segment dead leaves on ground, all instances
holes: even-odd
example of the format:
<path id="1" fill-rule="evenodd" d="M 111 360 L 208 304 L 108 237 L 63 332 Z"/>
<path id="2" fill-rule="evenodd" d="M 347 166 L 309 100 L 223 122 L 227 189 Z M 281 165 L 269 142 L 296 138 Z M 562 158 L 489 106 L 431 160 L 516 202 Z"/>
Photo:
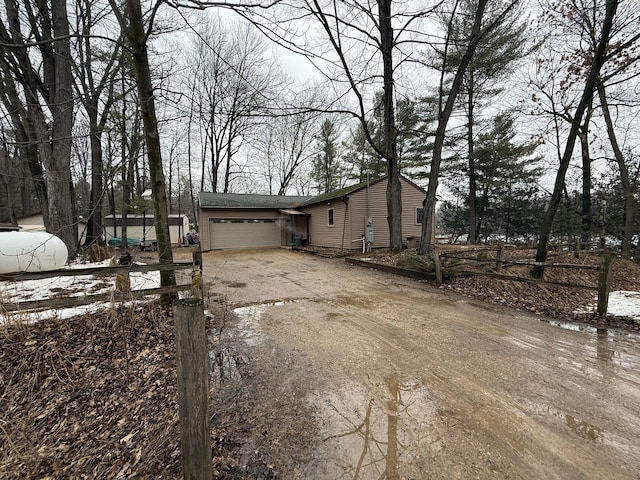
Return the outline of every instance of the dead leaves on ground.
<path id="1" fill-rule="evenodd" d="M 172 320 L 166 312 L 155 308 L 122 308 L 114 316 L 107 312 L 64 321 L 45 321 L 26 327 L 8 329 L 0 340 L 0 478 L 176 478 L 180 476 L 179 439 Z"/>

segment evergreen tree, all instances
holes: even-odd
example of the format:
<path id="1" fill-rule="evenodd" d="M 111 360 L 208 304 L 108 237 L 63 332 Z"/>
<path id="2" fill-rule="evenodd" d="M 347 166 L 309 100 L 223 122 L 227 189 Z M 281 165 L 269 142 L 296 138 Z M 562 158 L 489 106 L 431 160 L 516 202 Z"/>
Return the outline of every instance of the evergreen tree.
<path id="1" fill-rule="evenodd" d="M 338 138 L 338 134 L 335 121 L 327 119 L 321 125 L 320 130 L 316 136 L 317 148 L 318 152 L 313 159 L 313 169 L 311 175 L 316 184 L 319 193 L 326 193 L 342 187 L 342 180 L 344 176 L 344 171 L 340 163 L 337 151 L 336 143 Z"/>
<path id="2" fill-rule="evenodd" d="M 474 153 L 477 135 L 475 127 L 481 124 L 481 110 L 493 98 L 502 92 L 503 88 L 499 83 L 512 73 L 516 61 L 522 58 L 525 53 L 522 46 L 525 42 L 527 24 L 520 20 L 520 11 L 514 8 L 498 26 L 482 37 L 464 74 L 461 95 L 458 101 L 466 119 L 466 168 L 468 176 L 469 200 L 469 243 L 475 243 L 477 230 L 470 225 L 477 225 L 480 206 L 477 199 L 478 183 L 478 176 Z M 477 0 L 462 0 L 461 5 L 461 15 L 457 16 L 451 29 L 454 48 L 447 51 L 447 70 L 456 71 L 465 52 L 465 42 L 471 33 L 473 25 L 473 13 L 477 7 Z M 485 15 L 488 24 L 504 11 L 504 1 L 498 1 L 491 8 L 487 8 Z M 440 58 L 444 58 L 444 52 L 436 52 Z"/>
<path id="3" fill-rule="evenodd" d="M 537 165 L 538 159 L 534 154 L 537 143 L 517 143 L 513 117 L 509 114 L 500 114 L 493 119 L 491 129 L 478 137 L 473 159 L 477 172 L 478 189 L 480 193 L 477 221 L 472 227 L 477 238 L 481 232 L 486 241 L 493 235 L 499 235 L 509 241 L 514 235 L 516 218 L 527 216 L 527 212 L 519 210 L 528 206 L 519 199 L 537 196 L 536 182 L 542 171 Z"/>
<path id="4" fill-rule="evenodd" d="M 349 179 L 356 180 L 361 183 L 367 180 L 367 174 L 370 180 L 376 179 L 385 175 L 386 171 L 386 166 L 384 160 L 374 152 L 367 140 L 362 126 L 358 123 L 354 128 L 350 129 L 349 138 L 343 142 L 344 154 L 342 158 L 345 169 L 345 176 Z M 369 128 L 371 132 L 374 126 L 371 124 Z"/>

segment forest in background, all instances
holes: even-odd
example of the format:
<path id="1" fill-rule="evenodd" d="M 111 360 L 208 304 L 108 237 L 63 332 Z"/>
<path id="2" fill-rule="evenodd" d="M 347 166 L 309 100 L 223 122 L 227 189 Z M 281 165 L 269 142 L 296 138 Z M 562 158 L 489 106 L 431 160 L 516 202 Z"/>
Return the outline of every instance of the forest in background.
<path id="1" fill-rule="evenodd" d="M 198 191 L 310 195 L 389 174 L 388 202 L 392 249 L 401 247 L 398 174 L 405 175 L 426 189 L 421 253 L 428 252 L 433 225 L 453 241 L 486 242 L 497 240 L 538 244 L 540 254 L 552 239 L 580 240 L 584 246 L 605 237 L 614 241 L 627 258 L 637 249 L 640 226 L 640 140 L 638 132 L 638 61 L 640 30 L 640 3 L 632 0 L 542 0 L 538 2 L 498 0 L 450 0 L 438 2 L 357 1 L 323 2 L 202 2 L 83 0 L 77 2 L 5 0 L 0 10 L 0 135 L 0 221 L 12 222 L 24 215 L 42 211 L 47 227 L 75 251 L 77 220 L 88 219 L 87 244 L 101 241 L 104 214 L 186 213 L 195 223 Z M 149 187 L 154 191 L 153 205 L 141 197 Z"/>

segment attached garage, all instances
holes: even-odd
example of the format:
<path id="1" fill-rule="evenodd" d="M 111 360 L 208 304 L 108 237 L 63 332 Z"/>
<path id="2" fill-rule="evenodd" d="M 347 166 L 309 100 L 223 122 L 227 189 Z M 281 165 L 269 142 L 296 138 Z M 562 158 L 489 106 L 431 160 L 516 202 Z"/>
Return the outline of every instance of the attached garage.
<path id="1" fill-rule="evenodd" d="M 232 194 L 201 192 L 199 196 L 200 208 L 199 212 L 200 238 L 202 250 L 272 247 L 288 246 L 292 244 L 296 238 L 303 236 L 307 230 L 306 222 L 298 222 L 295 215 L 300 213 L 288 209 L 309 199 L 311 197 L 240 194 Z"/>
<path id="2" fill-rule="evenodd" d="M 209 227 L 210 249 L 217 249 L 248 248 L 265 247 L 276 247 L 281 245 L 281 231 L 278 223 L 278 219 L 231 219 L 213 218 L 209 220 Z"/>

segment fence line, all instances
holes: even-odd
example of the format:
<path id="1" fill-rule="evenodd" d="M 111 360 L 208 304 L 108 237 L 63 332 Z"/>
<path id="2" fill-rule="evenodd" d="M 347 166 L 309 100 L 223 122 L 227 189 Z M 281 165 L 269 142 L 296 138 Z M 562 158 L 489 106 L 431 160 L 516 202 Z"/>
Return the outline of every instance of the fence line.
<path id="1" fill-rule="evenodd" d="M 113 299 L 121 301 L 137 300 L 147 296 L 174 293 L 191 289 L 192 284 L 185 284 L 148 289 L 134 290 L 128 290 L 121 292 L 109 292 L 97 294 L 71 296 L 16 302 L 0 302 L 0 313 L 7 312 L 13 312 L 25 310 L 69 308 L 101 302 L 107 302 Z M 182 263 L 119 266 L 109 267 L 96 267 L 73 269 L 63 269 L 44 272 L 29 272 L 0 275 L 0 281 L 21 281 L 45 279 L 49 278 L 92 275 L 97 277 L 116 276 L 131 273 L 145 273 L 155 271 L 172 271 L 194 268 L 194 263 L 180 262 Z"/>

